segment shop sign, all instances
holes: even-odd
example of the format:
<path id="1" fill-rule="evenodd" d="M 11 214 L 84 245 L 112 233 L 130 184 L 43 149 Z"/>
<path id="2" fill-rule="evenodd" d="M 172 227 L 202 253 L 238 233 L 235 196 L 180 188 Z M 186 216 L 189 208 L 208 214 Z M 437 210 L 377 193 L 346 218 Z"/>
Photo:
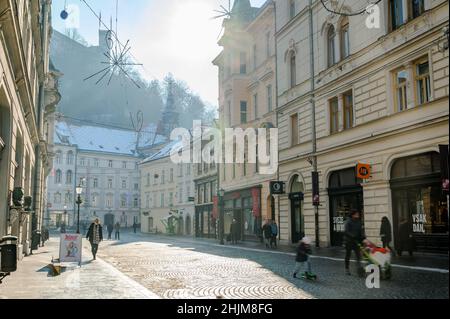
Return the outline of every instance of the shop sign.
<path id="1" fill-rule="evenodd" d="M 285 194 L 285 183 L 280 181 L 274 181 L 270 182 L 270 191 L 272 195 L 280 195 Z"/>
<path id="2" fill-rule="evenodd" d="M 81 264 L 82 242 L 82 234 L 61 234 L 60 241 L 60 250 L 59 254 L 61 263 L 67 262 L 68 263 L 75 263 Z"/>
<path id="3" fill-rule="evenodd" d="M 365 180 L 365 179 L 369 179 L 371 176 L 371 166 L 370 164 L 358 163 L 356 170 L 357 170 L 357 178 Z"/>
<path id="4" fill-rule="evenodd" d="M 344 217 L 333 217 L 333 228 L 334 232 L 344 232 L 345 230 L 345 224 Z"/>
<path id="5" fill-rule="evenodd" d="M 417 201 L 416 206 L 417 204 L 417 214 L 413 214 L 412 216 L 413 228 L 413 232 L 416 233 L 425 233 L 425 229 L 424 226 L 426 223 L 426 216 L 424 210 L 424 205 L 423 201 Z"/>

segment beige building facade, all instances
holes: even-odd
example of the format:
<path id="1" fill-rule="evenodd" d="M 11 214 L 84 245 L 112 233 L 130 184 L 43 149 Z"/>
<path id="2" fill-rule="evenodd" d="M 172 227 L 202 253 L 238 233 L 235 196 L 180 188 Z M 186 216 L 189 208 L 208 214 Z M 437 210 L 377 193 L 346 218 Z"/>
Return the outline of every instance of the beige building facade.
<path id="1" fill-rule="evenodd" d="M 271 128 L 276 127 L 275 100 L 276 89 L 275 84 L 276 73 L 275 54 L 275 7 L 273 1 L 268 1 L 260 8 L 251 7 L 250 1 L 234 1 L 231 17 L 224 21 L 224 34 L 218 43 L 223 49 L 213 63 L 219 67 L 219 95 L 220 123 L 223 128 L 240 128 L 244 129 Z M 241 228 L 241 239 L 248 240 L 257 239 L 261 234 L 261 227 L 266 219 L 276 219 L 274 200 L 271 196 L 269 187 L 270 181 L 276 179 L 276 174 L 266 175 L 261 173 L 257 164 L 249 163 L 246 156 L 244 164 L 219 164 L 219 188 L 225 190 L 224 203 L 224 227 L 225 235 L 229 233 L 232 220 L 236 219 Z"/>
<path id="2" fill-rule="evenodd" d="M 404 231 L 413 236 L 419 251 L 448 253 L 448 200 L 442 186 L 440 145 L 449 146 L 448 73 L 448 36 L 442 30 L 449 22 L 447 1 L 382 1 L 379 5 L 380 28 L 367 28 L 365 15 L 347 16 L 332 14 L 325 10 L 320 1 L 276 1 L 277 23 L 276 41 L 277 49 L 280 168 L 280 179 L 286 183 L 288 194 L 280 196 L 279 210 L 281 222 L 280 239 L 287 244 L 295 243 L 303 232 L 315 240 L 317 227 L 320 246 L 341 246 L 343 242 L 343 225 L 351 209 L 362 211 L 366 234 L 370 240 L 380 244 L 379 232 L 382 217 L 387 216 L 392 223 L 394 243 L 398 248 Z M 320 202 L 317 225 L 313 201 L 312 174 L 316 160 L 319 177 Z M 370 178 L 363 180 L 356 177 L 357 163 L 369 164 L 371 168 Z M 342 9 L 345 13 L 358 5 L 357 1 L 347 1 Z M 300 193 L 302 197 L 291 196 Z"/>
<path id="3" fill-rule="evenodd" d="M 48 145 L 51 141 L 52 114 L 60 98 L 57 88 L 57 80 L 60 74 L 50 66 L 49 55 L 49 41 L 51 34 L 51 1 L 0 1 L 0 8 L 0 87 L 0 236 L 11 235 L 18 237 L 18 257 L 29 254 L 32 247 L 32 234 L 41 229 L 45 208 L 45 180 L 51 169 L 52 161 L 52 150 Z M 18 199 L 23 195 L 22 201 L 13 199 Z"/>

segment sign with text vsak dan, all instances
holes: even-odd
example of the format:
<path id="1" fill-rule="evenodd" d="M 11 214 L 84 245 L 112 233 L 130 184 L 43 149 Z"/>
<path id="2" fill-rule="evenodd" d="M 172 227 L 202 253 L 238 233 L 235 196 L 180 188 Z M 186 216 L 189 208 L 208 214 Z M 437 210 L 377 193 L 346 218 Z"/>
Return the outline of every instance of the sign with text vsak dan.
<path id="1" fill-rule="evenodd" d="M 81 264 L 82 256 L 82 238 L 81 234 L 61 234 L 60 243 L 60 250 L 59 254 L 61 263 L 75 263 Z"/>

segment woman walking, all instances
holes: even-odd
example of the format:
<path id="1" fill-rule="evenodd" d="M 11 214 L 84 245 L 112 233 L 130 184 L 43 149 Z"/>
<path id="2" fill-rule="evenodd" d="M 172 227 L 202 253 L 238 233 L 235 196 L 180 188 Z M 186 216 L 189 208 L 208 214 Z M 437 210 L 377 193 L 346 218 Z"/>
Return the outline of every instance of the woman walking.
<path id="1" fill-rule="evenodd" d="M 382 218 L 381 222 L 380 235 L 383 246 L 383 248 L 388 248 L 391 252 L 393 256 L 395 251 L 391 248 L 390 244 L 392 240 L 392 228 L 389 220 L 386 216 Z"/>

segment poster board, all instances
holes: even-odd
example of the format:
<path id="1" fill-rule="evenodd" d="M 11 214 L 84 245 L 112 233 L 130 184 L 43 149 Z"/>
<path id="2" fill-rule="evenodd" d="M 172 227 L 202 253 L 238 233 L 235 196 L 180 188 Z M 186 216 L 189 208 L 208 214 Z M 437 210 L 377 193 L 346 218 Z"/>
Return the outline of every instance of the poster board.
<path id="1" fill-rule="evenodd" d="M 60 249 L 59 253 L 60 259 L 60 263 L 77 263 L 81 266 L 82 256 L 82 238 L 81 234 L 61 234 L 60 241 Z"/>

